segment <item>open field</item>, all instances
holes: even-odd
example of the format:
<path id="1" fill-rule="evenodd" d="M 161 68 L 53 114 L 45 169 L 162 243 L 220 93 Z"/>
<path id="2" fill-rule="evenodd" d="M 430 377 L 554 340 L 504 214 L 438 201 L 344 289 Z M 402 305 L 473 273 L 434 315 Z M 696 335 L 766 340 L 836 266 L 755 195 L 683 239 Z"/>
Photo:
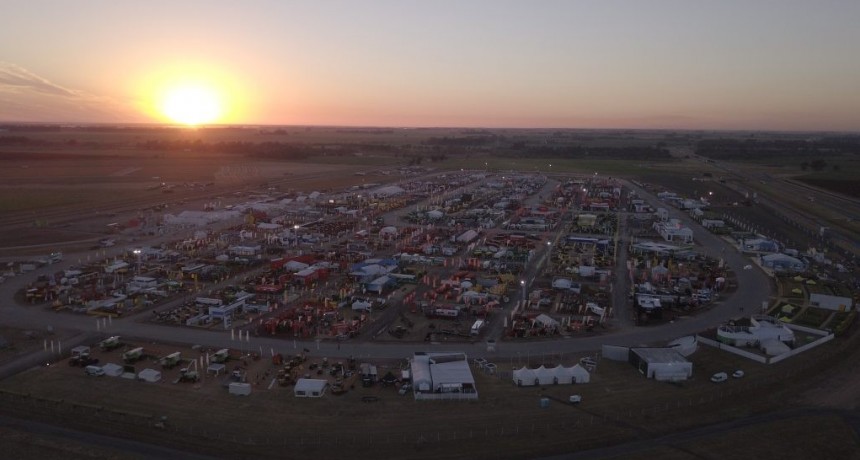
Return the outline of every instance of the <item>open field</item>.
<path id="1" fill-rule="evenodd" d="M 473 368 L 481 400 L 475 402 L 418 402 L 397 394 L 393 388 L 357 388 L 341 396 L 327 395 L 319 400 L 294 398 L 290 387 L 258 385 L 250 397 L 231 397 L 212 378 L 200 385 L 161 383 L 152 384 L 107 377 L 86 377 L 80 368 L 70 368 L 63 363 L 47 368 L 34 369 L 2 381 L 0 397 L 9 414 L 21 415 L 109 434 L 120 431 L 145 440 L 227 457 L 255 456 L 291 458 L 310 455 L 327 457 L 346 450 L 362 458 L 369 455 L 397 458 L 518 458 L 590 449 L 636 440 L 647 440 L 725 420 L 734 420 L 793 405 L 791 394 L 820 380 L 815 374 L 828 367 L 847 344 L 843 340 L 778 365 L 764 366 L 702 346 L 693 356 L 695 378 L 678 386 L 646 380 L 629 364 L 602 360 L 589 385 L 514 388 L 508 378 L 486 375 Z M 754 452 L 760 429 L 736 431 L 733 438 L 712 437 L 707 450 L 729 453 L 740 442 L 749 443 Z M 855 446 L 844 426 L 831 419 L 833 452 L 851 451 Z M 715 385 L 707 380 L 712 372 L 745 369 L 745 378 Z M 765 424 L 772 436 L 797 436 L 791 426 Z M 559 362 L 558 355 L 529 358 L 531 366 Z M 584 403 L 575 407 L 560 403 L 573 393 L 582 394 Z M 790 448 L 785 455 L 800 449 L 800 445 L 769 442 L 770 449 Z M 541 408 L 538 403 L 541 396 L 553 398 L 549 408 Z M 152 425 L 163 416 L 167 419 L 164 430 Z M 379 396 L 378 402 L 362 403 L 362 396 Z M 497 363 L 503 373 L 512 363 L 501 362 Z M 577 356 L 562 356 L 569 363 Z"/>

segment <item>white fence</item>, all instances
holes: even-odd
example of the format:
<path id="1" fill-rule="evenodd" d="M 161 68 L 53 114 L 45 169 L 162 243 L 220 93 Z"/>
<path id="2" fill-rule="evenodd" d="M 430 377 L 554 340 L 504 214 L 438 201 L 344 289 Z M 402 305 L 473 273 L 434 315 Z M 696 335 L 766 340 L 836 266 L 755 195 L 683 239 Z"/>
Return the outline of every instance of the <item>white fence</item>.
<path id="1" fill-rule="evenodd" d="M 804 352 L 828 342 L 835 338 L 834 334 L 815 329 L 808 328 L 800 326 L 798 330 L 821 336 L 820 338 L 814 341 L 793 349 L 788 352 L 775 356 L 769 357 L 760 355 L 729 345 L 700 336 L 696 338 L 702 343 L 764 364 L 774 364 L 786 359 Z"/>
<path id="2" fill-rule="evenodd" d="M 768 361 L 767 357 L 755 354 L 730 345 L 725 344 L 720 342 L 697 335 L 697 342 L 714 347 L 758 362 L 766 364 Z"/>
<path id="3" fill-rule="evenodd" d="M 814 341 L 777 356 L 771 357 L 769 360 L 769 364 L 773 364 L 811 349 L 833 340 L 835 336 L 832 332 Z"/>

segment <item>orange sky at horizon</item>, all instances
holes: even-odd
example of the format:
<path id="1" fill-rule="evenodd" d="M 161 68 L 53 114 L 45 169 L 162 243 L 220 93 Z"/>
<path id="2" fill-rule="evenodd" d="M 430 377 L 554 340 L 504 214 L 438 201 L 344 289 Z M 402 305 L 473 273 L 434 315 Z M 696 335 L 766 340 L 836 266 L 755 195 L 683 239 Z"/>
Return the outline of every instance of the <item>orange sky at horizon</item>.
<path id="1" fill-rule="evenodd" d="M 204 2 L 88 3 L 47 2 L 52 7 L 11 0 L 13 14 L 0 18 L 0 121 L 71 122 L 174 122 L 176 117 L 225 124 L 377 126 L 420 126 L 860 131 L 860 61 L 853 57 L 860 35 L 851 18 L 860 17 L 860 3 L 833 0 L 812 4 L 795 0 L 698 4 L 678 0 L 583 2 L 445 1 L 411 5 L 393 1 L 345 2 L 254 2 L 246 5 Z M 184 108 L 165 113 L 165 95 L 185 87 Z M 215 100 L 200 99 L 205 92 Z"/>

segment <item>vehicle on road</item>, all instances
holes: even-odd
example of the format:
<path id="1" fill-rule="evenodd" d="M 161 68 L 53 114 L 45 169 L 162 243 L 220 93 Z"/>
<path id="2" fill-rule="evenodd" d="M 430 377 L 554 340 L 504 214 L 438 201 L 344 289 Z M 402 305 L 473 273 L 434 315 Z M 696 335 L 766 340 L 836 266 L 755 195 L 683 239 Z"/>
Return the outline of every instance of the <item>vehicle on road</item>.
<path id="1" fill-rule="evenodd" d="M 740 378 L 744 377 L 745 374 L 743 370 L 737 370 L 733 372 L 732 377 L 735 378 Z"/>
<path id="2" fill-rule="evenodd" d="M 569 398 L 569 404 L 570 404 L 574 405 L 582 403 L 582 399 L 581 395 L 571 395 Z"/>

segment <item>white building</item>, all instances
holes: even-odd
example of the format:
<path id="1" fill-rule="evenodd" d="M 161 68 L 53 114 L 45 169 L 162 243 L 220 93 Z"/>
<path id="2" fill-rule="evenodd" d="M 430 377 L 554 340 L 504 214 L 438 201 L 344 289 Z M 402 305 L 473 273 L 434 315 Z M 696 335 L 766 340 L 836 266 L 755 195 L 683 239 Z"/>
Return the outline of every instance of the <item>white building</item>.
<path id="1" fill-rule="evenodd" d="M 693 243 L 693 233 L 692 229 L 683 226 L 679 220 L 675 219 L 671 219 L 667 222 L 655 222 L 652 227 L 667 241 L 689 243 Z"/>
<path id="2" fill-rule="evenodd" d="M 478 394 L 472 374 L 465 353 L 451 352 L 453 353 L 416 352 L 411 362 L 413 393 L 416 400 L 449 399 L 478 399 Z"/>
<path id="3" fill-rule="evenodd" d="M 674 381 L 685 380 L 692 377 L 692 363 L 689 361 L 674 348 L 631 348 L 629 351 L 628 361 L 632 364 L 644 375 L 648 378 L 653 378 L 659 381 Z"/>

